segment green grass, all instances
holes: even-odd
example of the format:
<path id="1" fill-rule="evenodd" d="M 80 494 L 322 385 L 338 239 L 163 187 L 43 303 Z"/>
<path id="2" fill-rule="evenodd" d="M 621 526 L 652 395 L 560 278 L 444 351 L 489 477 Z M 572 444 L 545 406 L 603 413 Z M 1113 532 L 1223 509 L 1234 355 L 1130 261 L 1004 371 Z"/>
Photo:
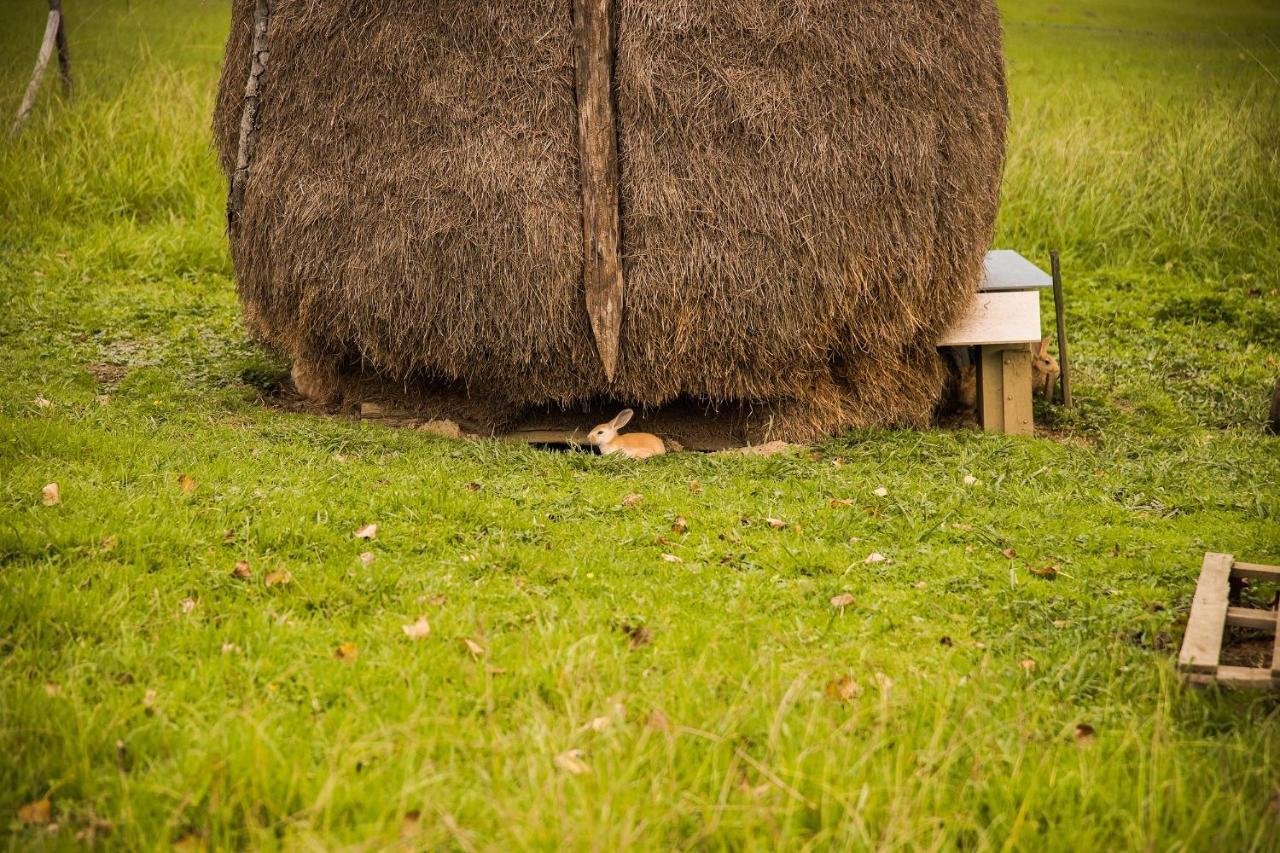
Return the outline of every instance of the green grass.
<path id="1" fill-rule="evenodd" d="M 1183 690 L 1171 662 L 1203 551 L 1280 563 L 1280 444 L 1261 433 L 1280 348 L 1280 13 L 1271 2 L 1005 2 L 1014 124 L 998 242 L 1037 257 L 1061 247 L 1068 276 L 1079 408 L 1037 412 L 1053 436 L 1029 441 L 965 432 L 853 434 L 773 460 L 677 455 L 643 465 L 277 413 L 259 404 L 259 389 L 282 369 L 244 338 L 222 233 L 223 192 L 206 130 L 227 18 L 225 3 L 68 2 L 79 93 L 64 104 L 49 87 L 20 140 L 0 147 L 0 761 L 0 837 L 9 849 L 79 847 L 90 830 L 108 847 L 319 848 L 727 848 L 1280 849 L 1280 707 L 1275 698 Z M 0 10 L 0 114 L 15 110 L 43 24 L 39 2 Z M 48 797 L 56 827 L 22 826 L 20 806 Z M 846 701 L 826 695 L 828 684 L 850 676 L 862 689 Z M 400 626 L 427 615 L 432 636 L 410 641 Z M 91 365 L 124 367 L 119 383 L 96 382 Z M 554 760 L 572 749 L 589 772 L 574 775 Z M 42 485 L 60 483 L 61 504 L 41 506 Z M 371 520 L 381 525 L 372 544 L 351 535 Z M 633 648 L 626 630 L 640 625 L 652 641 Z M 229 576 L 238 559 L 252 564 L 249 582 Z M 289 585 L 265 586 L 270 571 L 290 571 Z M 359 650 L 354 663 L 334 658 L 344 642 Z M 1029 571 L 1053 563 L 1056 581 Z"/>

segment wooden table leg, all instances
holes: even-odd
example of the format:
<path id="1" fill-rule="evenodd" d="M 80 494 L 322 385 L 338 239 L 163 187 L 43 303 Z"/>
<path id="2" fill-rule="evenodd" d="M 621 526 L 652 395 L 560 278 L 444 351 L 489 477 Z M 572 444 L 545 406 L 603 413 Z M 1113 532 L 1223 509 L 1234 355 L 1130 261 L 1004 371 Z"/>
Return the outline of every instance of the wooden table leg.
<path id="1" fill-rule="evenodd" d="M 1033 434 L 1031 374 L 1031 352 L 1025 348 L 1009 348 L 1004 345 L 989 345 L 980 347 L 980 357 L 977 365 L 979 421 L 984 431 L 1028 436 Z"/>

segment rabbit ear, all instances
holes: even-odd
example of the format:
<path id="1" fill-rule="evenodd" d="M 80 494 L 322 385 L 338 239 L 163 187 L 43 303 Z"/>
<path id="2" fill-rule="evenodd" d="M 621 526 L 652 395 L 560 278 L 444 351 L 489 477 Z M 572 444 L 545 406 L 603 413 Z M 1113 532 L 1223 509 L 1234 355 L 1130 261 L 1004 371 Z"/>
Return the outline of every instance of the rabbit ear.
<path id="1" fill-rule="evenodd" d="M 1052 336 L 1044 336 L 1041 341 L 1038 353 L 1038 357 L 1044 357 L 1048 355 L 1050 343 L 1052 339 Z"/>
<path id="2" fill-rule="evenodd" d="M 633 417 L 634 413 L 632 409 L 624 409 L 611 422 L 614 429 L 619 429 L 627 425 Z"/>

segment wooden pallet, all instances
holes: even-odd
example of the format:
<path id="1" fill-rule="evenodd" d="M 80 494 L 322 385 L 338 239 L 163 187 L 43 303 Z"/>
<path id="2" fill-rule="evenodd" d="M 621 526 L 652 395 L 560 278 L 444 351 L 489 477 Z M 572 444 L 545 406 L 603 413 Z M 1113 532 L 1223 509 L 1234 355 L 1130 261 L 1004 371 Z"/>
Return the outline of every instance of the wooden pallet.
<path id="1" fill-rule="evenodd" d="M 1232 579 L 1251 579 L 1280 582 L 1280 567 L 1237 562 L 1230 554 L 1208 553 L 1204 559 L 1177 665 L 1188 682 L 1195 684 L 1217 683 L 1223 686 L 1262 689 L 1280 689 L 1280 608 L 1269 610 L 1231 606 L 1229 600 Z M 1229 626 L 1245 627 L 1272 633 L 1275 641 L 1270 668 L 1219 665 L 1225 632 Z"/>

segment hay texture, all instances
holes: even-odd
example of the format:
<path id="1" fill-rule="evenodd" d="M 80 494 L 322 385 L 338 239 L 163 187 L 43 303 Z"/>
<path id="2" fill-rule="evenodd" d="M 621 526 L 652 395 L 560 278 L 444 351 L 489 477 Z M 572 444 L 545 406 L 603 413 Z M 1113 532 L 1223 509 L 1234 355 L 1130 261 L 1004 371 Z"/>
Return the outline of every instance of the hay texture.
<path id="1" fill-rule="evenodd" d="M 976 292 L 996 213 L 1007 115 L 999 18 L 993 0 L 618 0 L 615 70 L 625 292 L 618 376 L 606 383 L 585 313 L 571 2 L 567 0 L 374 2 L 370 0 L 271 0 L 268 65 L 258 109 L 254 156 L 230 244 L 248 325 L 266 344 L 288 355 L 335 395 L 375 380 L 426 406 L 436 397 L 497 428 L 530 407 L 571 406 L 607 399 L 653 407 L 678 399 L 749 410 L 755 438 L 810 439 L 851 426 L 926 424 L 944 378 L 934 343 Z M 254 19 L 254 0 L 236 0 L 214 125 L 225 171 L 234 170 Z"/>

